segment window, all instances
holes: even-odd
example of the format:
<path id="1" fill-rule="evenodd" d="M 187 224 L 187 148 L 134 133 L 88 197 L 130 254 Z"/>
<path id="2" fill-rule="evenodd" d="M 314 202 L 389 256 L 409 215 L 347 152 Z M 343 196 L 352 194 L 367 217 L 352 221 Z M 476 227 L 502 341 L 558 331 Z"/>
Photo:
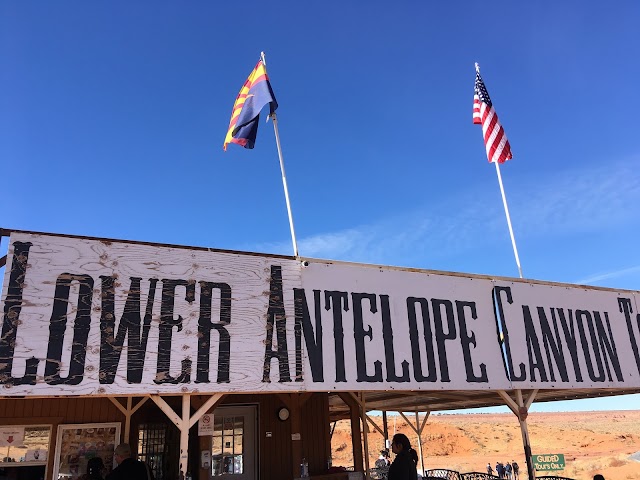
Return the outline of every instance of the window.
<path id="1" fill-rule="evenodd" d="M 20 426 L 6 426 L 0 427 L 0 466 L 36 465 L 37 464 L 46 465 L 49 451 L 51 432 L 51 425 L 26 426 L 22 425 Z"/>
<path id="2" fill-rule="evenodd" d="M 214 431 L 212 437 L 212 475 L 216 476 L 220 475 L 239 474 L 244 474 L 243 456 L 244 450 L 244 416 L 224 416 L 214 416 Z"/>
<path id="3" fill-rule="evenodd" d="M 163 423 L 147 423 L 139 425 L 138 436 L 138 459 L 146 463 L 151 469 L 156 480 L 162 480 L 178 477 L 178 467 L 179 439 L 176 434 L 176 429 L 171 425 Z"/>
<path id="4" fill-rule="evenodd" d="M 0 426 L 0 479 L 9 478 L 19 480 L 25 479 L 34 480 L 44 479 L 51 440 L 51 433 L 52 427 L 48 425 L 18 425 L 14 426 Z"/>

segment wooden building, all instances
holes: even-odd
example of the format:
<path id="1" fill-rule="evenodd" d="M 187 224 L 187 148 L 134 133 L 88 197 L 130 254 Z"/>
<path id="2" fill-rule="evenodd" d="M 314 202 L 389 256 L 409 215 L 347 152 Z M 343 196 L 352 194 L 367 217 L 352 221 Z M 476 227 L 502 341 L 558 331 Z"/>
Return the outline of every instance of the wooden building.
<path id="1" fill-rule="evenodd" d="M 24 435 L 26 448 L 14 448 L 8 452 L 12 462 L 4 462 L 5 469 L 16 470 L 9 478 L 28 479 L 51 478 L 54 471 L 62 478 L 76 478 L 85 472 L 88 458 L 100 454 L 106 462 L 112 464 L 114 444 L 125 440 L 136 450 L 139 458 L 151 466 L 156 480 L 179 478 L 180 456 L 180 430 L 153 401 L 145 401 L 146 397 L 132 398 L 133 406 L 143 403 L 130 417 L 130 423 L 127 431 L 126 399 L 116 406 L 117 398 L 58 397 L 54 398 L 7 398 L 0 400 L 0 420 L 4 428 L 16 426 L 26 430 Z M 189 454 L 187 471 L 194 478 L 208 479 L 211 471 L 228 473 L 235 470 L 234 478 L 293 478 L 293 472 L 299 473 L 300 464 L 292 465 L 293 450 L 296 443 L 300 446 L 299 456 L 308 460 L 310 474 L 325 473 L 330 455 L 327 393 L 315 393 L 306 395 L 288 394 L 230 395 L 207 411 L 215 413 L 211 433 L 199 437 L 197 421 L 189 430 Z M 207 397 L 190 395 L 191 416 L 206 401 Z M 163 397 L 167 404 L 181 414 L 182 396 Z M 297 418 L 280 419 L 278 413 L 283 408 L 298 409 Z M 30 448 L 41 448 L 40 458 L 26 462 L 22 459 Z M 291 433 L 298 433 L 305 442 L 291 442 Z M 32 432 L 39 431 L 38 439 Z"/>
<path id="2" fill-rule="evenodd" d="M 77 479 L 85 472 L 88 459 L 99 455 L 110 470 L 114 466 L 113 449 L 120 441 L 129 443 L 139 459 L 150 465 L 157 480 L 185 478 L 295 479 L 305 463 L 312 478 L 362 478 L 367 474 L 368 410 L 412 412 L 417 433 L 426 428 L 417 413 L 507 404 L 521 423 L 525 452 L 531 456 L 525 417 L 532 402 L 640 392 L 640 318 L 637 308 L 640 293 L 532 281 L 342 263 L 269 255 L 15 231 L 1 233 L 10 237 L 2 293 L 3 322 L 0 337 L 0 479 Z M 329 428 L 333 420 L 351 418 L 355 472 L 332 472 Z"/>

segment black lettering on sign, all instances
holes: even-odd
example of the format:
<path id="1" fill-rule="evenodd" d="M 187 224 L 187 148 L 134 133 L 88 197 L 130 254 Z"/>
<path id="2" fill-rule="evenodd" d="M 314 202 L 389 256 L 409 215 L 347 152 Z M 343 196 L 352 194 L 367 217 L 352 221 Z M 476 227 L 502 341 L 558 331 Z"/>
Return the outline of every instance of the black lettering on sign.
<path id="1" fill-rule="evenodd" d="M 270 365 L 273 358 L 277 358 L 279 365 L 279 383 L 291 382 L 288 358 L 288 350 L 286 334 L 286 314 L 284 306 L 283 290 L 281 266 L 271 265 L 270 291 L 267 315 L 264 364 L 263 371 L 263 382 L 270 382 Z M 274 327 L 276 331 L 277 351 L 273 351 L 273 335 Z"/>
<path id="2" fill-rule="evenodd" d="M 501 356 L 504 362 L 506 356 L 505 371 L 507 377 L 512 381 L 524 381 L 526 378 L 526 372 L 525 365 L 522 361 L 519 365 L 519 373 L 515 374 L 511 348 L 511 344 L 508 329 L 508 322 L 505 316 L 504 311 L 502 297 L 502 293 L 506 293 L 506 300 L 508 304 L 512 304 L 513 300 L 510 287 L 495 286 L 492 291 L 492 301 L 494 308 L 494 314 L 497 327 L 497 333 L 499 337 L 501 332 L 497 325 L 502 324 L 503 341 L 498 344 L 504 348 L 504 357 L 501 350 Z"/>
<path id="3" fill-rule="evenodd" d="M 13 385 L 36 385 L 36 374 L 39 361 L 36 357 L 27 358 L 25 374 L 22 378 L 12 377 L 11 373 L 18 328 L 20 323 L 19 319 L 22 307 L 23 291 L 25 282 L 29 250 L 33 243 L 29 242 L 13 242 L 14 248 L 12 262 L 4 307 L 4 315 L 0 340 L 0 384 Z"/>
<path id="4" fill-rule="evenodd" d="M 124 344 L 125 336 L 127 337 L 127 383 L 141 383 L 142 379 L 152 312 L 156 289 L 157 279 L 150 279 L 150 284 L 143 326 L 141 315 L 141 277 L 130 277 L 130 285 L 125 303 L 124 310 L 116 332 L 115 323 L 115 276 L 99 276 L 102 282 L 100 331 L 101 335 L 99 378 L 100 384 L 110 384 L 114 382 Z"/>
<path id="5" fill-rule="evenodd" d="M 217 283 L 200 281 L 200 316 L 198 322 L 198 350 L 196 383 L 209 383 L 209 371 L 211 340 L 211 330 L 214 329 L 218 332 L 219 342 L 217 372 L 217 383 L 226 383 L 230 381 L 229 375 L 230 369 L 230 335 L 225 326 L 231 323 L 231 287 L 226 283 Z M 219 322 L 211 322 L 212 313 L 213 291 L 215 289 L 220 291 Z"/>
<path id="6" fill-rule="evenodd" d="M 321 312 L 321 303 L 320 290 L 314 290 L 315 324 L 315 335 L 305 294 L 305 290 L 294 288 L 295 324 L 296 352 L 296 381 L 303 381 L 302 353 L 301 336 L 303 332 L 309 359 L 313 382 L 324 382 L 323 359 L 323 334 Z"/>
<path id="7" fill-rule="evenodd" d="M 415 380 L 418 382 L 433 382 L 437 381 L 437 375 L 435 363 L 435 356 L 430 318 L 429 313 L 429 305 L 428 300 L 424 298 L 408 297 L 406 301 L 409 324 L 409 332 L 412 354 L 413 367 Z M 416 305 L 420 304 L 420 309 L 423 327 L 423 335 L 425 342 L 427 365 L 427 374 L 423 373 L 421 357 L 419 337 L 418 333 Z"/>
<path id="8" fill-rule="evenodd" d="M 325 310 L 332 310 L 333 315 L 335 359 L 336 365 L 336 382 L 346 382 L 344 347 L 344 333 L 342 311 L 349 311 L 348 293 L 337 291 L 325 291 Z"/>
<path id="9" fill-rule="evenodd" d="M 56 280 L 53 309 L 49 329 L 49 338 L 47 356 L 45 367 L 45 382 L 50 385 L 78 385 L 83 379 L 88 337 L 91 321 L 91 308 L 94 282 L 91 276 L 82 274 L 76 275 L 68 273 L 63 273 Z M 62 356 L 63 344 L 67 322 L 67 315 L 69 304 L 70 287 L 73 282 L 79 282 L 78 304 L 73 329 L 73 334 L 69 372 L 66 377 L 62 377 L 60 373 L 62 362 Z"/>
<path id="10" fill-rule="evenodd" d="M 525 330 L 527 348 L 529 361 L 529 377 L 531 381 L 537 381 L 536 374 L 536 369 L 539 372 L 541 381 L 545 382 L 548 380 L 538 338 L 532 319 L 529 306 L 526 305 L 522 305 L 523 315 Z"/>
<path id="11" fill-rule="evenodd" d="M 543 307 L 537 307 L 537 310 L 543 338 L 543 344 L 546 352 L 549 374 L 551 381 L 556 382 L 555 372 L 556 368 L 563 382 L 568 382 L 568 375 L 565 360 L 562 338 L 560 335 L 554 308 L 550 308 L 550 311 L 553 324 L 553 332 L 552 330 Z"/>
<path id="12" fill-rule="evenodd" d="M 632 319 L 633 310 L 631 300 L 628 298 L 618 298 L 618 305 L 621 313 L 624 313 L 632 349 L 634 356 L 638 372 L 640 373 L 640 355 L 638 343 L 634 330 Z M 636 322 L 638 331 L 640 335 L 640 314 L 636 314 Z"/>
<path id="13" fill-rule="evenodd" d="M 441 382 L 450 382 L 445 342 L 456 338 L 456 330 L 453 306 L 451 300 L 437 299 L 431 299 L 434 317 L 435 335 L 438 352 L 438 359 L 440 367 Z M 447 325 L 446 333 L 443 325 L 442 312 L 443 306 L 445 310 L 445 318 Z"/>
<path id="14" fill-rule="evenodd" d="M 591 313 L 587 310 L 575 310 L 575 317 L 581 341 L 582 349 L 586 364 L 589 377 L 593 382 L 601 382 L 605 380 L 605 376 L 603 368 L 602 360 Z M 593 353 L 596 365 L 596 369 L 594 369 L 591 353 Z M 591 342 L 589 342 L 586 336 L 586 330 L 588 330 Z M 586 323 L 587 329 L 584 328 Z M 591 350 L 589 347 L 591 344 Z"/>
<path id="15" fill-rule="evenodd" d="M 356 382 L 383 382 L 382 371 L 382 363 L 378 360 L 374 361 L 374 375 L 368 375 L 366 370 L 365 336 L 372 340 L 372 329 L 369 324 L 367 330 L 364 329 L 364 323 L 362 306 L 362 302 L 365 298 L 369 300 L 369 309 L 372 314 L 377 312 L 376 294 L 352 293 L 354 328 L 355 351 L 356 357 L 357 377 Z"/>
<path id="16" fill-rule="evenodd" d="M 161 303 L 161 312 L 159 326 L 158 355 L 156 377 L 153 381 L 157 384 L 161 384 L 168 383 L 173 384 L 190 382 L 191 366 L 191 361 L 188 357 L 181 361 L 181 373 L 177 378 L 173 378 L 170 374 L 170 365 L 172 342 L 172 331 L 175 326 L 179 333 L 183 327 L 183 319 L 179 314 L 177 318 L 174 317 L 175 293 L 176 287 L 181 286 L 186 287 L 185 301 L 192 303 L 195 299 L 195 281 L 191 280 L 184 280 L 162 279 L 163 285 Z"/>
<path id="17" fill-rule="evenodd" d="M 475 302 L 459 301 L 455 301 L 456 305 L 461 343 L 465 365 L 467 382 L 480 383 L 488 383 L 488 378 L 486 368 L 486 364 L 480 363 L 480 376 L 476 376 L 473 367 L 471 355 L 470 345 L 476 348 L 475 334 L 472 330 L 470 336 L 467 332 L 467 327 L 465 313 L 465 308 L 469 308 L 471 312 L 471 319 L 477 320 L 477 311 Z"/>
<path id="18" fill-rule="evenodd" d="M 385 358 L 387 373 L 386 382 L 410 382 L 409 365 L 408 361 L 404 360 L 401 362 L 402 372 L 401 376 L 398 375 L 395 368 L 395 357 L 393 341 L 393 333 L 392 322 L 390 312 L 389 299 L 389 295 L 380 295 L 384 346 L 385 350 Z"/>
<path id="19" fill-rule="evenodd" d="M 577 338 L 577 334 L 574 328 L 574 321 L 573 310 L 568 309 L 568 321 L 563 308 L 556 308 L 555 311 L 557 312 L 563 331 L 572 360 L 572 362 L 574 369 L 576 381 L 581 382 L 583 381 L 581 370 L 578 357 Z"/>
<path id="20" fill-rule="evenodd" d="M 613 381 L 611 373 L 610 366 L 612 367 L 616 375 L 616 379 L 621 382 L 624 381 L 621 369 L 614 338 L 611 329 L 608 312 L 604 312 L 604 315 L 606 323 L 606 332 L 603 324 L 600 312 L 594 310 L 594 320 L 598 337 L 604 365 L 607 372 L 607 377 L 609 381 Z"/>
<path id="21" fill-rule="evenodd" d="M 618 381 L 624 381 L 607 311 L 603 313 L 606 320 L 603 322 L 601 313 L 597 311 L 575 310 L 575 317 L 584 357 L 590 379 L 598 382 L 613 381 L 612 368 Z M 555 381 L 554 362 L 563 381 L 569 381 L 565 363 L 563 347 L 556 319 L 556 312 L 563 328 L 576 373 L 576 381 L 582 381 L 577 354 L 577 343 L 573 325 L 573 311 L 569 309 L 569 324 L 566 320 L 563 309 L 550 309 L 553 325 L 553 332 L 543 307 L 537 307 L 538 317 L 542 332 L 544 345 L 551 381 Z M 539 369 L 541 381 L 548 381 L 538 339 L 534 329 L 529 307 L 523 304 L 523 313 L 527 335 L 527 342 L 530 361 L 531 379 L 536 381 L 534 369 Z M 589 335 L 587 339 L 587 330 Z"/>

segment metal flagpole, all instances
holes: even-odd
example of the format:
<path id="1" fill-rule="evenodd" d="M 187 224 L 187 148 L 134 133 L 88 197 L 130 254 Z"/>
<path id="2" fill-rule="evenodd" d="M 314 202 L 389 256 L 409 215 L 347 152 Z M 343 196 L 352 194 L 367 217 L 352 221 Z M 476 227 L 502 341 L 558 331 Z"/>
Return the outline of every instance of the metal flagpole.
<path id="1" fill-rule="evenodd" d="M 287 184 L 282 152 L 278 128 L 276 112 L 273 112 L 267 119 L 270 117 L 273 121 L 274 129 L 280 165 L 287 210 L 294 253 L 295 258 L 299 256 L 293 221 L 292 213 L 290 203 Z M 264 52 L 261 52 L 261 58 L 266 72 L 266 61 Z"/>
<path id="2" fill-rule="evenodd" d="M 520 278 L 523 278 L 523 276 L 519 258 L 514 235 L 507 203 L 502 181 L 499 164 L 496 160 L 495 162 L 496 170 L 503 202 L 505 212 L 509 230 L 512 244 Z"/>
<path id="3" fill-rule="evenodd" d="M 507 217 L 507 223 L 511 237 L 511 243 L 516 260 L 516 264 L 521 278 L 523 278 L 520 263 L 520 259 L 516 245 L 516 241 L 511 224 L 511 218 L 507 204 L 507 198 L 504 193 L 504 188 L 502 184 L 502 175 L 500 175 L 500 166 L 498 161 L 511 158 L 511 151 L 507 138 L 495 112 L 495 108 L 491 107 L 492 115 L 490 111 L 488 117 L 481 113 L 482 106 L 487 107 L 486 100 L 491 105 L 488 92 L 480 76 L 480 65 L 476 61 L 476 81 L 473 105 L 473 123 L 482 123 L 482 131 L 483 135 L 491 134 L 483 139 L 486 147 L 488 160 L 496 164 L 496 171 L 504 208 L 504 212 Z M 494 149 L 499 153 L 499 158 L 495 158 Z M 504 147 L 508 148 L 507 155 L 504 155 Z M 491 123 L 488 122 L 490 117 Z"/>

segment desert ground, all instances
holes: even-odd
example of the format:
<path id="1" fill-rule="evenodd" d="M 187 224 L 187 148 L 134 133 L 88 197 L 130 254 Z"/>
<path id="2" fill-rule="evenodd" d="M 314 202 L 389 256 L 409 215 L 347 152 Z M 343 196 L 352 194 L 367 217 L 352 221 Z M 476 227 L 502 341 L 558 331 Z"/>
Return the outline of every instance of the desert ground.
<path id="1" fill-rule="evenodd" d="M 602 473 L 606 480 L 627 480 L 640 479 L 640 461 L 629 458 L 640 451 L 640 411 L 530 413 L 527 420 L 533 454 L 565 454 L 566 470 L 536 475 L 557 475 L 579 480 L 592 480 L 594 474 Z M 523 452 L 521 431 L 516 417 L 509 413 L 499 414 L 454 414 L 430 415 L 422 435 L 422 440 L 425 469 L 446 468 L 463 472 L 486 472 L 486 463 L 491 463 L 495 470 L 496 462 L 516 461 L 520 466 L 521 478 L 526 479 L 526 463 Z M 349 421 L 339 421 L 336 426 L 332 439 L 332 465 L 353 465 Z M 405 433 L 417 451 L 417 436 L 401 416 L 388 414 L 389 436 L 395 433 Z M 371 428 L 368 436 L 371 466 L 384 444 L 382 435 Z M 375 422 L 382 427 L 382 417 L 372 416 Z M 413 414 L 407 418 L 415 419 Z"/>

